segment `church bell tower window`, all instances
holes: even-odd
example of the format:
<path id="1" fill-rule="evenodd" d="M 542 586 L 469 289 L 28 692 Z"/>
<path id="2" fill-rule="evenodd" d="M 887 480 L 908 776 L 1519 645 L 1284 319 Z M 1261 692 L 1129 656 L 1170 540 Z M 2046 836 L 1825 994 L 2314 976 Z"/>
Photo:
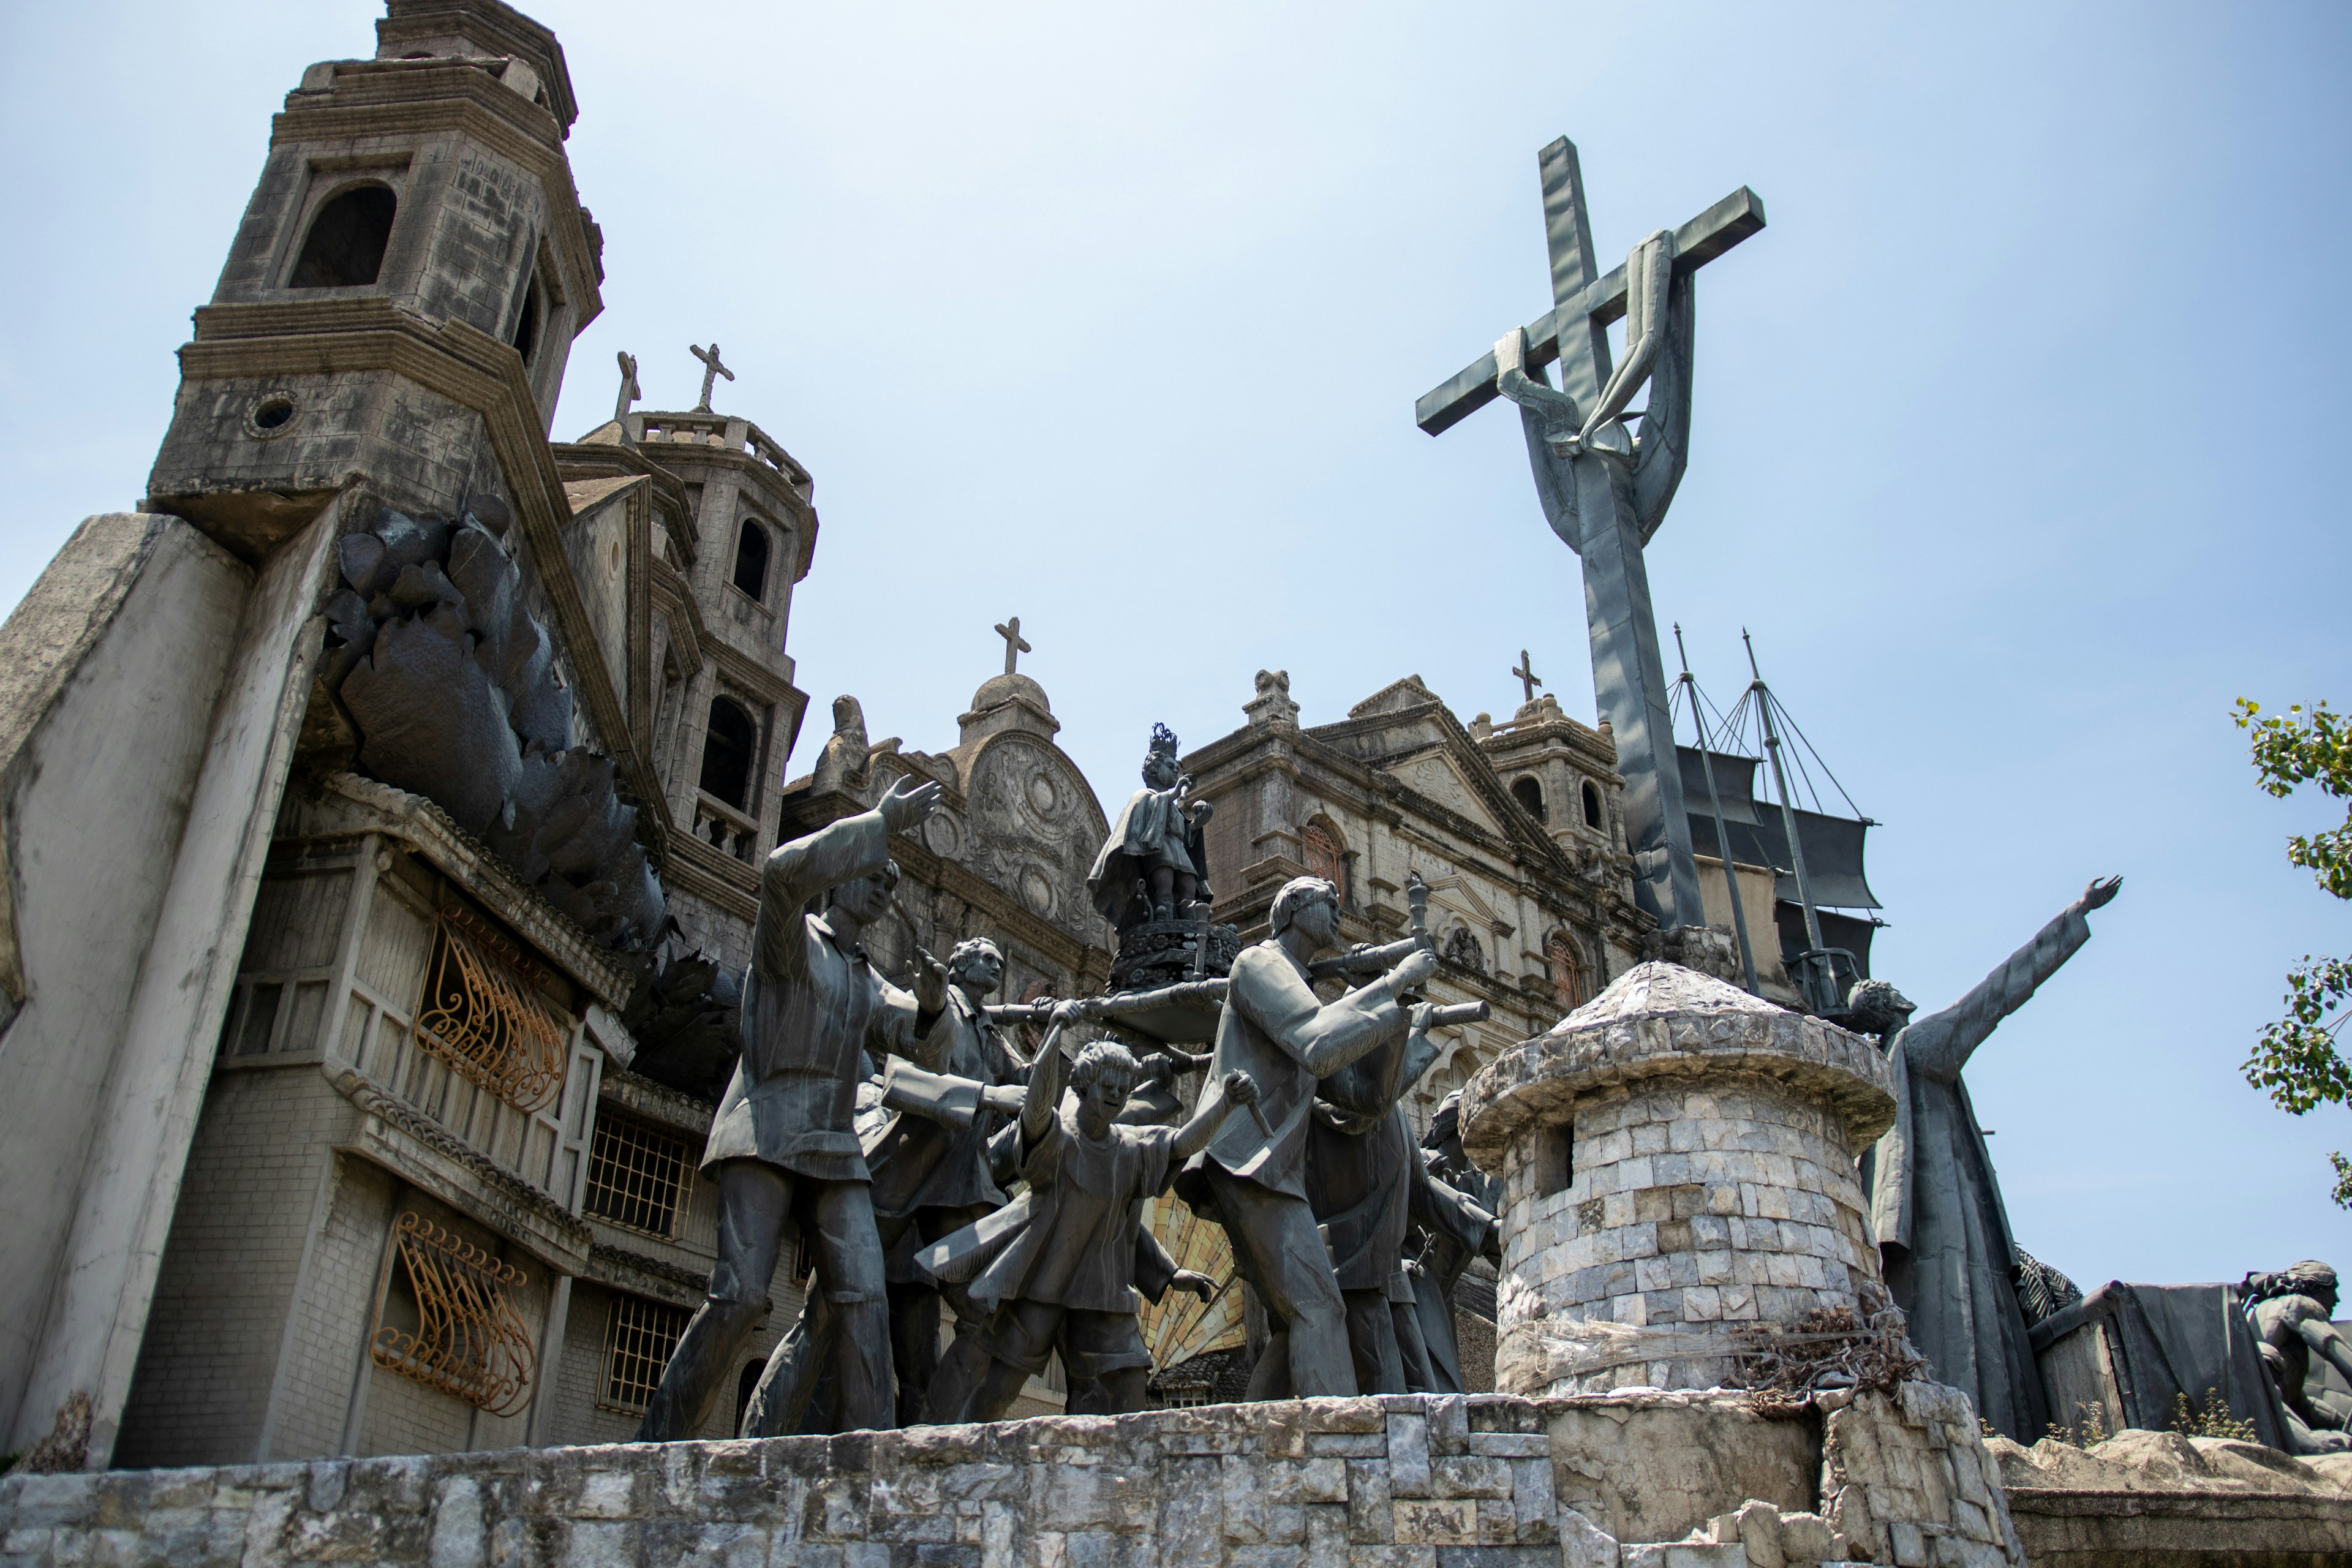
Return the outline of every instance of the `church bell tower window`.
<path id="1" fill-rule="evenodd" d="M 288 285 L 299 289 L 371 286 L 377 282 L 397 206 L 397 199 L 391 188 L 372 183 L 345 191 L 325 203 L 312 222 Z"/>
<path id="2" fill-rule="evenodd" d="M 541 288 L 534 276 L 528 283 L 510 342 L 528 367 L 530 363 L 538 341 L 543 310 Z"/>
<path id="3" fill-rule="evenodd" d="M 754 600 L 763 602 L 770 555 L 770 544 L 766 531 L 757 522 L 748 519 L 741 523 L 732 575 L 733 586 Z"/>
<path id="4" fill-rule="evenodd" d="M 1600 792 L 1595 784 L 1588 780 L 1582 784 L 1580 792 L 1584 822 L 1588 827 L 1598 829 L 1602 826 L 1602 814 Z"/>
<path id="5" fill-rule="evenodd" d="M 1531 776 L 1523 776 L 1513 781 L 1510 787 L 1514 798 L 1539 823 L 1547 820 L 1547 810 L 1543 794 L 1539 782 Z"/>
<path id="6" fill-rule="evenodd" d="M 750 784 L 756 737 L 755 726 L 741 707 L 722 696 L 711 703 L 699 782 L 701 790 L 739 811 L 748 808 Z"/>

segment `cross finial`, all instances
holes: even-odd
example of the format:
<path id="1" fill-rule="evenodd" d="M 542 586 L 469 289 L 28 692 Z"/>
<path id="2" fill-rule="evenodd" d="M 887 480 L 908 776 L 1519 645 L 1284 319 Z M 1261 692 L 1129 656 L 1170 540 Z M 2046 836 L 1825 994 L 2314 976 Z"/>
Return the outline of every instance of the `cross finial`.
<path id="1" fill-rule="evenodd" d="M 1009 618 L 1007 623 L 996 625 L 993 629 L 1006 643 L 1004 673 L 1009 676 L 1016 672 L 1017 657 L 1020 653 L 1034 651 L 1031 644 L 1021 637 L 1021 619 L 1016 616 Z"/>
<path id="2" fill-rule="evenodd" d="M 693 412 L 711 413 L 711 396 L 716 378 L 722 376 L 731 382 L 736 379 L 735 374 L 720 363 L 719 347 L 715 341 L 707 352 L 698 345 L 689 345 L 690 351 L 705 366 L 700 398 Z"/>
<path id="3" fill-rule="evenodd" d="M 1522 681 L 1526 703 L 1531 703 L 1535 700 L 1534 692 L 1536 688 L 1543 684 L 1541 679 L 1533 673 L 1528 652 L 1523 648 L 1518 667 L 1512 668 L 1509 673 Z"/>
<path id="4" fill-rule="evenodd" d="M 616 423 L 625 423 L 634 403 L 643 396 L 637 375 L 637 361 L 635 355 L 623 350 L 617 356 L 621 378 L 614 418 Z"/>

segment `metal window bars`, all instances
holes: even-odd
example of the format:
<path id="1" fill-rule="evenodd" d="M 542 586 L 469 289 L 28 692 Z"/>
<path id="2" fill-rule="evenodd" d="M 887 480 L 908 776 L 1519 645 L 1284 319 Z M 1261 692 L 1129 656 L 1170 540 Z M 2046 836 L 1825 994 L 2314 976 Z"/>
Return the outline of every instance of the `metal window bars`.
<path id="1" fill-rule="evenodd" d="M 688 1168 L 687 1141 L 625 1116 L 599 1115 L 593 1137 L 587 1176 L 585 1209 L 592 1215 L 654 1237 L 672 1237 Z"/>
<path id="2" fill-rule="evenodd" d="M 441 910 L 416 1014 L 417 1040 L 463 1075 L 523 1112 L 534 1114 L 551 1103 L 561 1088 L 565 1069 L 568 1030 L 527 980 L 534 967 L 519 948 L 462 906 L 450 905 Z"/>
<path id="3" fill-rule="evenodd" d="M 605 1371 L 599 1406 L 631 1414 L 644 1413 L 692 1315 L 686 1309 L 634 1296 L 614 1296 L 608 1317 L 604 1350 Z"/>
<path id="4" fill-rule="evenodd" d="M 526 1275 L 413 1212 L 404 1213 L 396 1223 L 393 1276 L 388 1279 L 370 1348 L 374 1363 L 501 1417 L 519 1414 L 527 1405 L 536 1369 L 530 1334 L 506 1293 L 526 1283 Z M 385 1320 L 402 1275 L 412 1292 L 417 1322 L 413 1330 Z"/>

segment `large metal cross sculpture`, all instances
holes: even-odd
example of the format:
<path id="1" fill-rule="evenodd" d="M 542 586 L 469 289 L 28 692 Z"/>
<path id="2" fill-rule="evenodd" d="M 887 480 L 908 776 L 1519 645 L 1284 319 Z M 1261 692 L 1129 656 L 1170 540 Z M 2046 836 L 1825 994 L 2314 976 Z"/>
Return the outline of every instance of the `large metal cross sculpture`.
<path id="1" fill-rule="evenodd" d="M 1695 270 L 1764 226 L 1761 201 L 1745 186 L 1675 231 L 1654 234 L 1618 269 L 1599 274 L 1575 147 L 1563 137 L 1539 153 L 1555 306 L 1534 323 L 1507 334 L 1489 353 L 1417 401 L 1416 423 L 1434 437 L 1500 395 L 1519 403 L 1540 500 L 1553 529 L 1581 558 L 1598 709 L 1613 731 L 1624 787 L 1623 815 L 1638 904 L 1666 929 L 1705 923 L 1674 744 L 1671 710 L 1642 552 L 1664 516 L 1686 462 Z M 1613 371 L 1606 328 L 1626 319 L 1626 360 Z M 1649 407 L 1629 413 L 1628 403 L 1647 383 Z M 1559 363 L 1559 388 L 1543 379 L 1543 366 Z M 1635 442 L 1622 421 L 1642 418 L 1643 435 Z"/>

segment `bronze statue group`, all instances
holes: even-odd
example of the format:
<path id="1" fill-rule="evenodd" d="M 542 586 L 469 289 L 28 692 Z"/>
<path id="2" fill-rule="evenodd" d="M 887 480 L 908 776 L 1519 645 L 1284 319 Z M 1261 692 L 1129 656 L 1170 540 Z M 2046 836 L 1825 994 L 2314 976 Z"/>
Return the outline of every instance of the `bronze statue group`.
<path id="1" fill-rule="evenodd" d="M 999 1418 L 1057 1352 L 1074 1415 L 1144 1409 L 1152 1362 L 1139 1330 L 1140 1305 L 1180 1289 L 1210 1300 L 1219 1283 L 1177 1266 L 1143 1221 L 1145 1202 L 1171 1189 L 1230 1236 L 1238 1272 L 1266 1317 L 1249 1397 L 1464 1391 L 1450 1297 L 1456 1279 L 1478 1255 L 1499 1255 L 1492 1190 L 1461 1155 L 1450 1103 L 1420 1147 L 1401 1102 L 1438 1056 L 1431 1031 L 1478 1011 L 1434 1006 L 1421 994 L 1437 963 L 1424 937 L 1337 958 L 1338 890 L 1313 876 L 1293 879 L 1273 900 L 1268 939 L 1243 951 L 1224 980 L 1210 1054 L 1076 1037 L 1105 1014 L 1096 998 L 992 1008 L 1005 960 L 987 939 L 961 942 L 944 962 L 919 952 L 909 991 L 878 973 L 860 941 L 898 879 L 887 842 L 936 810 L 940 786 L 899 779 L 870 810 L 782 846 L 765 861 L 742 1011 L 742 1054 L 715 1118 L 701 1166 L 719 1186 L 719 1257 L 706 1297 L 675 1350 L 636 1436 L 657 1442 L 698 1436 L 760 1321 L 787 1239 L 797 1236 L 814 1258 L 805 1307 L 771 1354 L 744 1410 L 742 1435 L 765 1436 Z M 1198 804 L 1171 772 L 1174 736 L 1156 737 L 1145 780 L 1097 865 L 1097 900 L 1134 906 L 1137 919 L 1206 910 Z M 1032 1059 L 1006 1036 L 1015 1019 L 1046 1026 Z M 1169 1090 L 1173 1079 L 1204 1067 L 1202 1088 L 1188 1108 Z M 1360 983 L 1325 1002 L 1314 984 L 1335 973 Z M 942 1303 L 954 1319 L 953 1342 L 940 1353 Z"/>
<path id="2" fill-rule="evenodd" d="M 1296 877 L 1272 899 L 1266 939 L 1240 951 L 1227 975 L 1100 997 L 992 1006 L 1006 966 L 996 943 L 973 937 L 941 961 L 919 952 L 909 991 L 877 973 L 860 938 L 887 910 L 898 874 L 887 843 L 937 809 L 940 786 L 898 779 L 868 811 L 780 847 L 765 861 L 741 1015 L 741 1052 L 701 1162 L 719 1187 L 719 1261 L 642 1420 L 640 1441 L 697 1436 L 761 1318 L 786 1239 L 797 1237 L 814 1259 L 803 1312 L 772 1351 L 743 1410 L 742 1436 L 771 1436 L 1000 1419 L 1057 1353 L 1072 1415 L 1144 1409 L 1152 1362 L 1139 1329 L 1141 1303 L 1183 1289 L 1211 1300 L 1220 1282 L 1179 1267 L 1143 1222 L 1146 1202 L 1170 1191 L 1229 1236 L 1237 1277 L 1264 1317 L 1246 1399 L 1466 1391 L 1452 1308 L 1456 1280 L 1481 1254 L 1500 1260 L 1494 1184 L 1462 1156 L 1456 1100 L 1446 1101 L 1417 1142 L 1402 1103 L 1438 1058 L 1432 1030 L 1484 1016 L 1484 1004 L 1443 1008 L 1423 994 L 1436 966 L 1414 878 L 1412 937 L 1338 954 L 1339 893 L 1327 879 Z M 1958 1004 L 1927 1018 L 1884 981 L 1861 982 L 1848 997 L 1848 1026 L 1876 1034 L 1895 1071 L 1898 1120 L 1860 1163 L 1888 1288 L 1938 1380 L 1960 1386 L 1996 1429 L 2031 1439 L 2051 1422 L 2030 1333 L 2058 1305 L 2021 1268 L 1960 1069 L 1976 1048 L 2089 938 L 2086 917 L 2116 896 L 2114 879 L 2096 882 Z M 2341 1450 L 2352 1435 L 2352 1350 L 2333 1323 L 2334 1271 L 2313 1262 L 2250 1279 L 2230 1298 L 2256 1345 L 2284 1444 L 2300 1452 Z M 1147 921 L 1197 921 L 1208 951 L 1203 820 L 1163 730 L 1090 878 L 1098 908 L 1124 932 Z M 1213 1008 L 1213 1048 L 1196 1057 L 1133 1021 L 1178 1004 Z M 1015 1022 L 1045 1026 L 1033 1058 L 1006 1037 Z M 1107 1019 L 1151 1044 L 1079 1037 Z M 1173 1086 L 1197 1070 L 1202 1085 L 1188 1107 Z M 955 1329 L 941 1354 L 942 1306 Z"/>

